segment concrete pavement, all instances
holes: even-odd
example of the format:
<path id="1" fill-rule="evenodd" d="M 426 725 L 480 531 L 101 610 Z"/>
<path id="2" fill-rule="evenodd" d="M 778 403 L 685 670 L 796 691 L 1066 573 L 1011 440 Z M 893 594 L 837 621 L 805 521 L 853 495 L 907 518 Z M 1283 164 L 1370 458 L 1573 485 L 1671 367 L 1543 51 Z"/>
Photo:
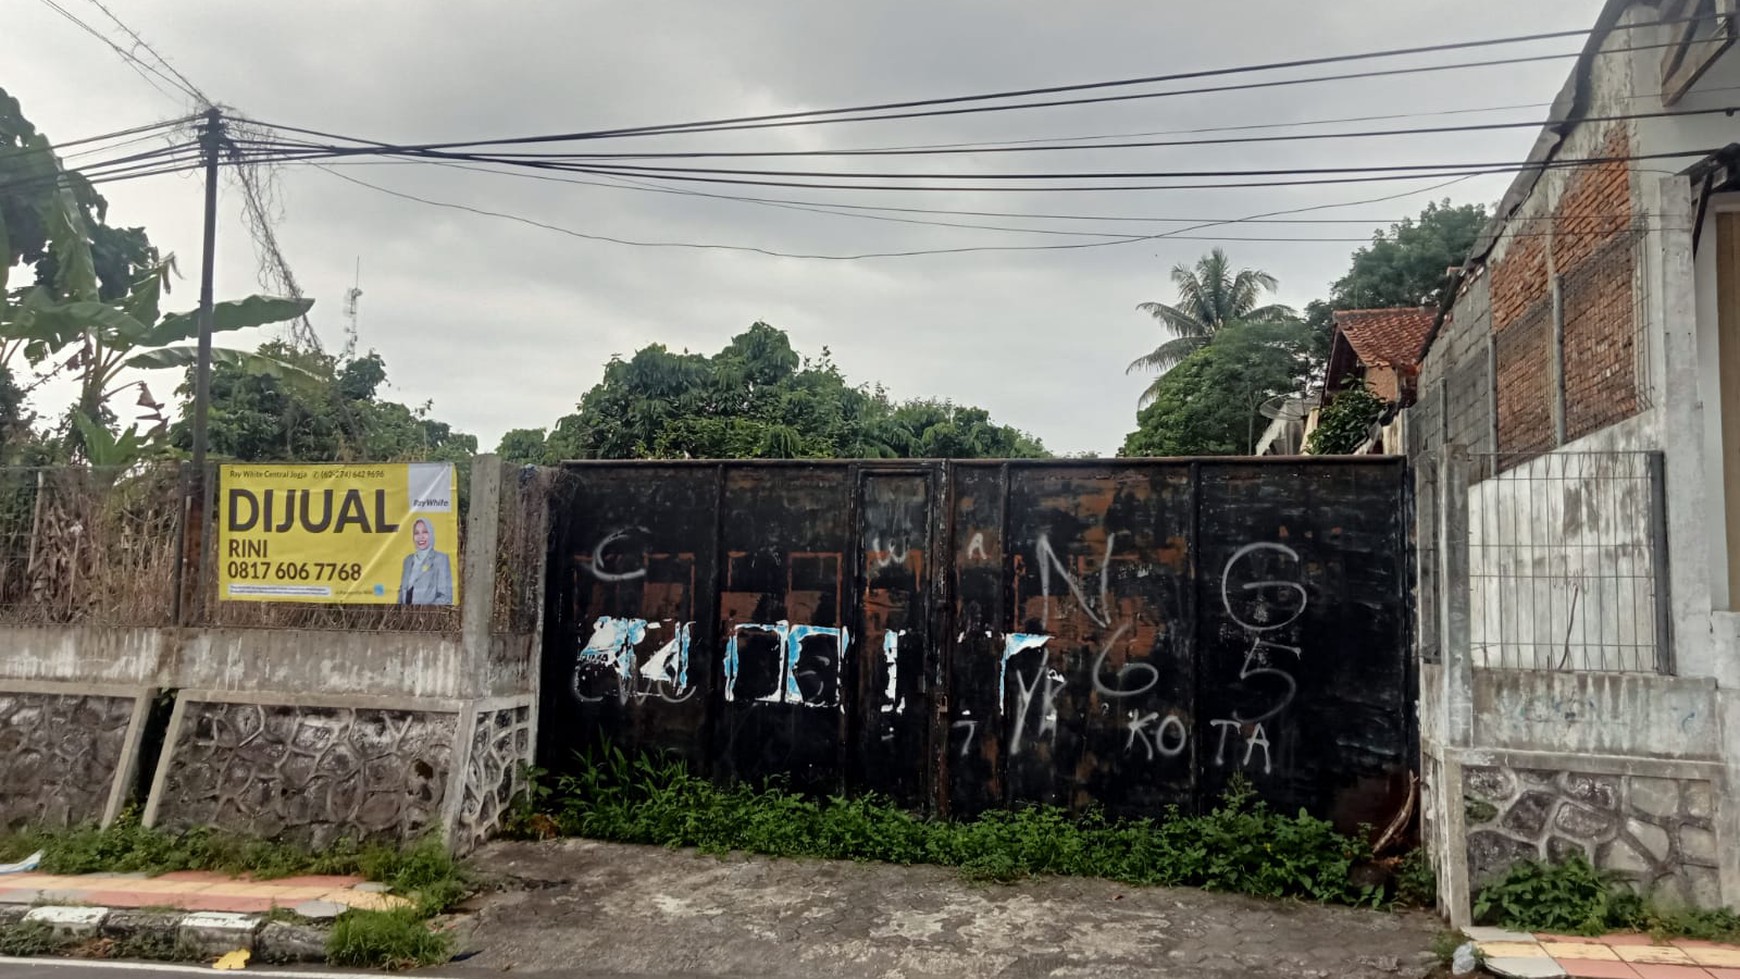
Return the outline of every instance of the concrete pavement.
<path id="1" fill-rule="evenodd" d="M 1425 976 L 1437 965 L 1428 948 L 1441 926 L 1433 917 L 1266 901 L 1186 889 L 1136 888 L 1100 880 L 1048 878 L 1007 885 L 974 884 L 943 868 L 763 858 L 740 855 L 720 859 L 688 851 L 565 840 L 542 843 L 494 843 L 475 855 L 480 869 L 501 879 L 501 889 L 475 899 L 460 920 L 460 949 L 475 955 L 437 971 L 466 979 L 509 972 L 557 975 L 827 977 L 831 979 L 954 977 L 1125 977 L 1263 979 L 1380 979 Z"/>

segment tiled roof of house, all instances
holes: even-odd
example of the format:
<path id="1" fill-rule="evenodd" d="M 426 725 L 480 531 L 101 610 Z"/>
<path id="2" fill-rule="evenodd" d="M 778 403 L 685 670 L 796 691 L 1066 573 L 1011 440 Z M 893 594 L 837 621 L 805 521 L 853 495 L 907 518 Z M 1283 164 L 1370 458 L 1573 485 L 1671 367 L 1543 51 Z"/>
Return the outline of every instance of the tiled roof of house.
<path id="1" fill-rule="evenodd" d="M 1410 369 L 1418 366 L 1435 319 L 1436 309 L 1428 307 L 1399 307 L 1383 309 L 1334 311 L 1333 315 L 1337 327 L 1362 363 L 1368 366 L 1386 366 Z"/>

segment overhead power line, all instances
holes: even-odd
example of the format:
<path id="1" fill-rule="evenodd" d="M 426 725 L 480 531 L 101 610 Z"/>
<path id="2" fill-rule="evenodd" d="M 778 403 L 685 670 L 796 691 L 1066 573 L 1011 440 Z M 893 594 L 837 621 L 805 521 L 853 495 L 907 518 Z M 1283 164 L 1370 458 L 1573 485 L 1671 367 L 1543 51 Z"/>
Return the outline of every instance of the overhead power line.
<path id="1" fill-rule="evenodd" d="M 105 14 L 110 20 L 133 40 L 135 44 L 146 51 L 165 69 L 172 74 L 180 87 L 199 101 L 202 108 L 212 106 L 212 101 L 204 92 L 129 26 L 124 22 L 101 0 L 88 0 Z"/>
<path id="2" fill-rule="evenodd" d="M 745 252 L 773 257 L 827 261 L 849 261 L 986 252 L 1056 251 L 1118 246 L 1163 239 L 1284 243 L 1369 242 L 1370 237 L 1339 237 L 1196 236 L 1188 233 L 1199 228 L 1187 228 L 1147 235 L 1123 236 L 1087 242 L 1039 245 L 982 245 L 841 254 L 797 253 L 753 246 L 687 241 L 651 241 L 587 232 L 509 212 L 496 210 L 399 191 L 344 174 L 329 166 L 317 163 L 312 166 L 350 183 L 390 196 L 426 205 L 511 221 L 581 239 L 634 247 Z M 1536 237 L 1554 234 L 1563 237 L 1612 234 L 1611 228 L 1584 231 L 1520 232 L 1514 237 Z M 1241 221 L 1267 216 L 1259 215 Z"/>
<path id="3" fill-rule="evenodd" d="M 180 102 L 180 98 L 166 90 L 157 82 L 160 80 L 187 97 L 198 100 L 202 98 L 197 91 L 185 86 L 175 78 L 165 73 L 114 42 L 106 35 L 55 0 L 41 0 L 46 6 L 107 46 L 159 93 L 172 100 Z"/>
<path id="4" fill-rule="evenodd" d="M 541 136 L 430 144 L 426 148 L 480 147 L 532 142 L 556 142 L 629 136 L 720 131 L 724 129 L 761 128 L 768 124 L 815 124 L 864 113 L 951 106 L 1038 96 L 1173 82 L 1517 44 L 1587 36 L 1591 29 L 1576 29 L 1306 58 L 1093 82 L 1016 89 L 968 95 L 875 103 L 816 110 L 803 110 L 614 129 L 583 131 Z M 988 106 L 977 105 L 966 108 L 881 115 L 869 118 L 889 119 L 1068 105 L 1167 95 L 1197 94 L 1202 90 L 1179 90 L 1171 92 L 1089 99 Z M 1517 59 L 1438 66 L 1417 66 L 1399 70 L 1405 72 L 1576 57 L 1580 51 Z M 1339 76 L 1320 76 L 1261 83 L 1251 87 L 1334 80 Z M 1620 24 L 1612 30 L 1629 30 L 1698 19 L 1678 18 L 1641 25 Z M 1347 77 L 1373 77 L 1368 72 Z"/>

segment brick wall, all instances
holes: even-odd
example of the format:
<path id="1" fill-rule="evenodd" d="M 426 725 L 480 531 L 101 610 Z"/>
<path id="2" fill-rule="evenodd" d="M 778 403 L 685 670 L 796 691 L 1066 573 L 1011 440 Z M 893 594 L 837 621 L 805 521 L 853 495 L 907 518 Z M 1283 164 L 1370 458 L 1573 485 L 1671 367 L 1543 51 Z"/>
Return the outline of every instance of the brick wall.
<path id="1" fill-rule="evenodd" d="M 1628 163 L 1616 162 L 1583 168 L 1570 175 L 1557 205 L 1550 213 L 1526 211 L 1511 223 L 1514 234 L 1500 258 L 1490 264 L 1492 327 L 1497 345 L 1498 449 L 1506 453 L 1534 453 L 1552 448 L 1556 440 L 1553 420 L 1551 275 L 1561 276 L 1564 308 L 1563 345 L 1567 439 L 1574 439 L 1634 414 L 1641 405 L 1637 390 L 1632 197 Z M 1616 125 L 1589 156 L 1624 157 L 1630 150 L 1626 128 Z"/>

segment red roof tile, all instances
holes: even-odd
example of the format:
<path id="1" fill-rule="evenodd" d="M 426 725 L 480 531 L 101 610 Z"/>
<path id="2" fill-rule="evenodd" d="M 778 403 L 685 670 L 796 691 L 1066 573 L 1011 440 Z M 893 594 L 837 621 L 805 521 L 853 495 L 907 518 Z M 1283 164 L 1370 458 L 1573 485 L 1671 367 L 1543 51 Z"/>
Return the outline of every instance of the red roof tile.
<path id="1" fill-rule="evenodd" d="M 1338 330 L 1345 338 L 1362 363 L 1368 366 L 1386 366 L 1410 369 L 1418 366 L 1437 311 L 1430 307 L 1399 307 L 1382 309 L 1334 311 L 1333 316 Z"/>

